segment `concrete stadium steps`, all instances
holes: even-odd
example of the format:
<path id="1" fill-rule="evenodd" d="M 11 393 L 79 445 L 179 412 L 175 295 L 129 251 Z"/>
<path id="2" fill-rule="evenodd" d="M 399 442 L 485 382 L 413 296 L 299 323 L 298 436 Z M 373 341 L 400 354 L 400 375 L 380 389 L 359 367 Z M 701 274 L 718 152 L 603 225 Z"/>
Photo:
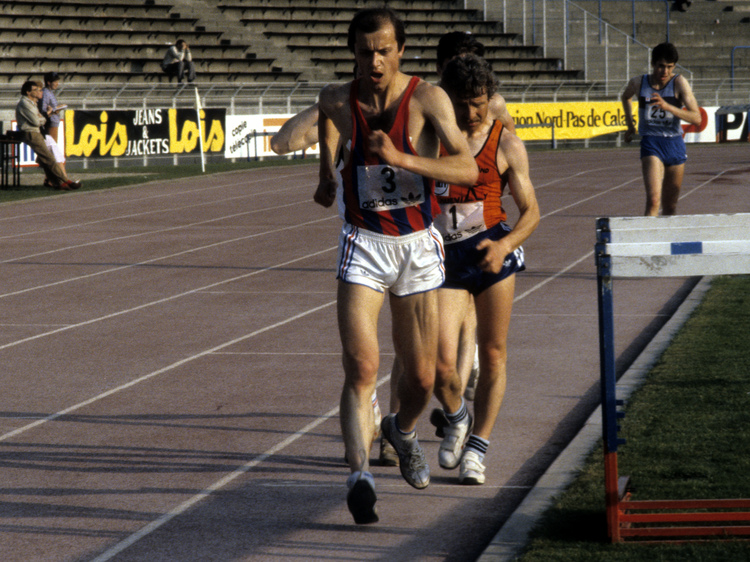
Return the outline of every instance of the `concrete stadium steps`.
<path id="1" fill-rule="evenodd" d="M 0 26 L 0 36 L 4 44 L 17 42 L 28 44 L 35 41 L 39 44 L 57 44 L 61 45 L 83 43 L 94 46 L 119 45 L 125 44 L 133 46 L 144 44 L 149 45 L 158 43 L 164 47 L 160 57 L 160 61 L 169 46 L 174 44 L 174 34 L 170 32 L 151 32 L 145 33 L 137 31 L 120 30 L 116 31 L 89 29 L 72 29 L 66 30 L 9 28 Z M 194 30 L 189 32 L 184 32 L 179 35 L 192 46 L 230 46 L 223 40 L 221 32 L 214 32 Z M 128 53 L 121 53 L 124 58 Z"/>
<path id="2" fill-rule="evenodd" d="M 326 13 L 328 18 L 346 22 L 348 24 L 359 9 L 355 7 L 339 7 L 329 10 L 318 7 L 278 6 L 228 6 L 222 3 L 217 6 L 224 14 L 230 14 L 241 19 L 255 20 L 306 21 L 321 21 L 325 19 Z M 477 10 L 465 9 L 452 7 L 440 9 L 430 8 L 423 9 L 407 8 L 398 11 L 399 16 L 402 17 L 408 27 L 415 21 L 427 21 L 436 23 L 462 21 L 483 21 L 481 13 Z"/>
<path id="3" fill-rule="evenodd" d="M 64 82 L 81 84 L 88 83 L 94 84 L 109 83 L 119 84 L 132 83 L 150 83 L 167 84 L 174 81 L 161 71 L 149 73 L 134 73 L 124 67 L 120 72 L 108 71 L 72 71 L 64 73 L 60 73 Z M 281 83 L 288 84 L 297 82 L 299 78 L 298 74 L 283 71 L 253 72 L 234 72 L 230 74 L 223 72 L 213 72 L 209 69 L 199 72 L 200 80 L 195 83 L 203 86 L 215 83 L 220 84 L 230 83 L 257 84 Z M 57 69 L 53 66 L 46 65 L 43 71 L 36 72 L 25 69 L 8 72 L 0 72 L 0 84 L 11 84 L 20 86 L 25 80 L 41 80 L 44 72 Z M 136 64 L 131 60 L 131 67 Z"/>
<path id="4" fill-rule="evenodd" d="M 105 74 L 131 73 L 140 74 L 162 73 L 160 63 L 151 58 L 133 59 L 135 58 L 109 57 L 83 58 L 59 62 L 53 69 L 45 60 L 37 57 L 17 57 L 13 59 L 0 59 L 0 72 L 6 72 L 17 71 L 20 66 L 36 74 L 54 70 L 62 75 L 79 73 L 88 74 L 96 73 Z M 202 74 L 206 73 L 235 75 L 240 74 L 268 74 L 274 71 L 274 59 L 250 58 L 220 59 L 209 61 L 196 61 L 196 71 Z"/>
<path id="5" fill-rule="evenodd" d="M 680 54 L 680 64 L 689 69 L 696 79 L 724 79 L 730 76 L 730 60 L 732 47 L 750 44 L 750 0 L 694 0 L 685 13 L 669 9 L 669 39 L 677 48 Z M 635 37 L 639 42 L 651 47 L 665 40 L 667 28 L 666 6 L 664 2 L 635 1 L 634 5 L 636 18 Z M 630 0 L 606 0 L 601 3 L 603 19 L 615 27 L 628 33 L 633 33 L 633 13 Z M 597 15 L 599 8 L 599 0 L 580 0 L 576 4 Z M 750 77 L 750 70 L 746 65 L 741 69 L 744 77 Z M 622 38 L 610 35 L 610 41 L 622 42 Z"/>
<path id="6" fill-rule="evenodd" d="M 300 35 L 311 34 L 316 35 L 325 34 L 341 36 L 346 41 L 349 21 L 330 19 L 303 20 L 253 19 L 241 18 L 240 20 L 247 28 L 257 32 L 264 32 L 268 31 L 277 32 L 281 31 Z M 468 26 L 467 21 L 450 21 L 435 23 L 428 20 L 414 20 L 409 22 L 407 33 L 407 45 L 411 42 L 411 38 L 417 35 L 428 34 L 439 37 L 445 33 L 452 31 L 469 31 L 473 34 L 489 38 L 503 34 L 501 25 L 495 22 L 477 22 Z"/>
<path id="7" fill-rule="evenodd" d="M 144 81 L 159 82 L 168 80 L 159 67 L 164 52 L 179 37 L 190 43 L 200 82 L 242 81 L 255 82 L 291 80 L 324 81 L 347 79 L 351 76 L 352 60 L 345 43 L 350 19 L 356 11 L 372 4 L 364 0 L 117 0 L 107 3 L 95 0 L 16 0 L 0 4 L 0 82 L 24 79 L 43 71 L 56 70 L 67 80 L 90 82 Z M 404 18 L 407 28 L 407 52 L 403 69 L 434 81 L 434 58 L 438 39 L 447 31 L 469 31 L 487 47 L 487 56 L 504 79 L 524 82 L 542 78 L 568 80 L 578 72 L 560 73 L 558 59 L 540 57 L 538 47 L 522 47 L 519 35 L 503 32 L 503 25 L 494 21 L 482 21 L 480 11 L 465 8 L 458 0 L 392 0 L 388 4 Z"/>
<path id="8" fill-rule="evenodd" d="M 145 14 L 154 17 L 168 17 L 172 7 L 152 4 L 114 1 L 110 2 L 92 1 L 71 1 L 61 2 L 57 0 L 12 0 L 0 4 L 0 14 L 23 15 L 33 15 L 47 18 L 53 15 L 85 17 L 96 17 L 105 15 L 115 17 L 141 16 Z"/>
<path id="9" fill-rule="evenodd" d="M 128 58 L 146 58 L 156 61 L 161 61 L 166 49 L 171 43 L 165 42 L 135 43 L 131 41 L 115 41 L 93 44 L 89 41 L 68 41 L 64 43 L 40 40 L 28 37 L 16 38 L 10 42 L 0 41 L 0 61 L 4 58 L 42 58 L 57 57 L 63 59 L 117 58 L 121 60 L 127 60 L 122 55 L 124 49 L 128 51 Z M 230 59 L 249 59 L 256 58 L 254 54 L 246 52 L 246 48 L 238 46 L 206 45 L 199 45 L 191 44 L 191 50 L 196 60 L 202 61 Z"/>
<path id="10" fill-rule="evenodd" d="M 148 16 L 130 17 L 122 17 L 102 16 L 92 17 L 76 15 L 72 16 L 54 14 L 38 15 L 13 15 L 0 13 L 0 28 L 13 27 L 19 29 L 46 29 L 63 31 L 70 30 L 93 30 L 97 32 L 120 31 L 150 32 L 155 31 L 169 32 L 174 37 L 185 32 L 191 32 L 196 28 L 197 20 L 193 19 L 171 18 L 167 17 L 153 18 Z"/>
<path id="11" fill-rule="evenodd" d="M 496 75 L 515 76 L 521 78 L 525 75 L 539 77 L 543 74 L 548 74 L 551 79 L 557 76 L 561 79 L 572 79 L 578 76 L 576 71 L 564 78 L 557 67 L 557 59 L 531 59 L 513 58 L 511 59 L 488 59 Z M 403 56 L 401 63 L 401 70 L 407 74 L 414 74 L 431 81 L 437 81 L 436 64 L 434 58 L 414 58 Z M 352 60 L 334 60 L 322 58 L 312 57 L 312 61 L 318 66 L 324 66 L 335 72 L 337 76 L 350 78 L 352 74 Z"/>
<path id="12" fill-rule="evenodd" d="M 216 3 L 217 7 L 247 7 L 264 6 L 284 8 L 314 8 L 330 10 L 336 10 L 344 8 L 353 8 L 360 9 L 373 6 L 373 3 L 366 0 L 218 0 Z M 457 2 L 453 0 L 391 0 L 374 5 L 375 7 L 386 4 L 399 14 L 408 9 L 435 10 L 454 9 L 459 6 L 463 7 L 463 2 Z"/>
<path id="13" fill-rule="evenodd" d="M 309 48 L 315 49 L 320 48 L 345 49 L 351 59 L 352 56 L 348 49 L 346 34 L 335 34 L 319 31 L 313 28 L 304 33 L 292 32 L 284 29 L 276 30 L 266 30 L 261 33 L 276 42 L 293 50 Z M 523 49 L 532 49 L 539 53 L 541 48 L 537 46 L 522 46 L 520 36 L 515 33 L 490 33 L 472 32 L 473 36 L 485 46 L 485 50 L 497 48 L 509 47 Z M 424 32 L 407 37 L 406 48 L 407 53 L 416 49 L 429 52 L 429 56 L 435 58 L 439 39 L 446 32 L 439 29 L 431 29 Z M 461 27 L 456 31 L 468 31 L 467 27 Z"/>

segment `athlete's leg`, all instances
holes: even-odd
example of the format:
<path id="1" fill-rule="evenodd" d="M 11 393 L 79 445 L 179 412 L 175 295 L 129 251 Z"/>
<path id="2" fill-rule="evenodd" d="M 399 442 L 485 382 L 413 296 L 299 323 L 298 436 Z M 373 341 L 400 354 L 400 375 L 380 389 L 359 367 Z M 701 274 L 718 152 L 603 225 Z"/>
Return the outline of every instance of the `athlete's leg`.
<path id="1" fill-rule="evenodd" d="M 463 392 L 466 388 L 473 368 L 476 346 L 476 329 L 477 323 L 475 310 L 470 296 L 465 316 L 460 329 L 457 364 L 456 368 L 461 382 L 461 388 Z"/>
<path id="2" fill-rule="evenodd" d="M 684 164 L 665 167 L 662 191 L 662 215 L 675 215 L 684 174 Z"/>
<path id="3" fill-rule="evenodd" d="M 439 330 L 437 364 L 435 386 L 435 395 L 447 413 L 455 413 L 461 408 L 463 387 L 461 378 L 457 369 L 458 358 L 460 354 L 459 347 L 461 331 L 468 311 L 472 303 L 470 293 L 460 289 L 441 289 L 438 292 Z M 471 361 L 473 362 L 473 344 L 472 342 Z"/>
<path id="4" fill-rule="evenodd" d="M 504 397 L 506 384 L 507 339 L 514 294 L 515 274 L 495 284 L 475 297 L 478 325 L 477 332 L 479 345 L 480 371 L 474 404 L 475 412 L 475 422 L 473 434 L 485 439 L 489 440 Z"/>
<path id="5" fill-rule="evenodd" d="M 642 165 L 642 171 L 646 194 L 646 201 L 645 216 L 658 216 L 662 200 L 662 186 L 664 179 L 664 165 L 658 157 L 654 156 L 645 156 L 641 159 Z"/>
<path id="6" fill-rule="evenodd" d="M 438 318 L 437 313 L 437 292 L 432 290 L 412 295 L 400 297 L 391 294 L 390 299 L 392 314 L 394 345 L 403 367 L 403 372 L 398 381 L 398 394 L 399 404 L 398 419 L 399 429 L 405 432 L 411 432 L 416 426 L 417 420 L 431 398 L 434 386 L 437 343 Z"/>
<path id="7" fill-rule="evenodd" d="M 346 457 L 352 471 L 369 471 L 369 454 L 373 437 L 373 419 L 372 396 L 376 383 L 379 364 L 379 349 L 377 337 L 377 326 L 379 314 L 384 298 L 383 294 L 365 286 L 339 281 L 337 307 L 339 328 L 343 351 L 343 363 L 345 378 L 341 396 L 340 411 L 340 420 L 346 452 Z"/>

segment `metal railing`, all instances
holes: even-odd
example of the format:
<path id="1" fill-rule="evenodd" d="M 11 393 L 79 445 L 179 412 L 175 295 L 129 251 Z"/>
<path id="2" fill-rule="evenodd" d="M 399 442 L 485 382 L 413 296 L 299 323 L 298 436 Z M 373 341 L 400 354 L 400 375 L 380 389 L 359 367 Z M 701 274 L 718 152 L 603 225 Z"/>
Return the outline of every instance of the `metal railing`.
<path id="1" fill-rule="evenodd" d="M 505 15 L 504 27 L 507 31 L 520 33 L 524 44 L 541 45 L 544 57 L 561 57 L 564 70 L 581 69 L 583 81 L 602 81 L 608 84 L 613 84 L 626 81 L 634 75 L 650 71 L 651 47 L 636 40 L 634 36 L 609 24 L 600 17 L 569 0 L 502 0 L 502 10 Z M 678 70 L 692 80 L 692 72 L 688 69 L 678 65 Z M 661 0 L 637 0 L 642 1 L 665 1 Z"/>
<path id="2" fill-rule="evenodd" d="M 203 107 L 225 107 L 228 114 L 274 114 L 295 113 L 316 102 L 318 94 L 325 83 L 320 82 L 290 83 L 275 82 L 266 84 L 245 84 L 229 83 L 201 84 L 197 86 Z M 167 84 L 130 84 L 120 85 L 88 83 L 84 84 L 63 83 L 56 96 L 70 105 L 72 109 L 130 109 L 195 107 L 195 92 L 193 87 L 176 88 Z M 600 101 L 617 99 L 627 81 L 625 76 L 605 80 L 538 81 L 526 83 L 499 82 L 499 90 L 508 102 L 524 103 L 570 101 Z M 711 79 L 693 80 L 691 84 L 700 105 L 716 106 L 749 103 L 750 99 L 750 79 L 727 79 L 718 81 Z M 15 107 L 20 97 L 20 85 L 0 85 L 0 120 L 9 122 L 13 117 Z"/>

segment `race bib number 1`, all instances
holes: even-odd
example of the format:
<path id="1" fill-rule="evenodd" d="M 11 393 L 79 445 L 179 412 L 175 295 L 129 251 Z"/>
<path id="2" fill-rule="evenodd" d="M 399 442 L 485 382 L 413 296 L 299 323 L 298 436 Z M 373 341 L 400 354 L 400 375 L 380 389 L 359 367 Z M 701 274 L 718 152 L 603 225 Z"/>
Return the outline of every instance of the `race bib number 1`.
<path id="1" fill-rule="evenodd" d="M 444 242 L 448 244 L 469 238 L 478 233 L 487 230 L 484 220 L 484 201 L 473 201 L 464 203 L 455 203 L 441 204 L 441 214 L 435 217 L 434 225 L 443 236 Z"/>
<path id="2" fill-rule="evenodd" d="M 400 168 L 383 165 L 357 166 L 358 185 L 360 205 L 362 209 L 385 211 L 386 210 L 404 208 L 424 203 L 424 189 L 423 178 L 419 175 Z"/>

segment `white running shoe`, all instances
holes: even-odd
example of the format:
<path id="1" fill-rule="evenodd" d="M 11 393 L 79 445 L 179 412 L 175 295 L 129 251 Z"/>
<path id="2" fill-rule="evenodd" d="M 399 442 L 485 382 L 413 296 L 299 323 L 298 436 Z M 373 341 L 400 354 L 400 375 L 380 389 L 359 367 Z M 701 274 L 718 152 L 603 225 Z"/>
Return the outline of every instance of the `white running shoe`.
<path id="1" fill-rule="evenodd" d="M 464 452 L 460 465 L 459 480 L 459 484 L 472 485 L 482 485 L 485 481 L 485 477 L 484 472 L 486 467 L 480 462 L 479 455 L 473 450 L 469 449 Z"/>
<path id="2" fill-rule="evenodd" d="M 461 463 L 461 454 L 465 443 L 472 428 L 473 422 L 471 415 L 467 414 L 466 418 L 461 422 L 457 424 L 450 424 L 443 428 L 444 437 L 440 445 L 438 456 L 439 464 L 442 468 L 449 469 L 454 469 Z"/>
<path id="3" fill-rule="evenodd" d="M 415 488 L 420 489 L 426 488 L 430 482 L 430 470 L 425 458 L 424 452 L 417 439 L 416 432 L 408 436 L 401 433 L 396 426 L 396 414 L 387 414 L 382 423 L 382 434 L 393 446 L 399 458 L 399 467 L 402 475 L 407 482 Z"/>

